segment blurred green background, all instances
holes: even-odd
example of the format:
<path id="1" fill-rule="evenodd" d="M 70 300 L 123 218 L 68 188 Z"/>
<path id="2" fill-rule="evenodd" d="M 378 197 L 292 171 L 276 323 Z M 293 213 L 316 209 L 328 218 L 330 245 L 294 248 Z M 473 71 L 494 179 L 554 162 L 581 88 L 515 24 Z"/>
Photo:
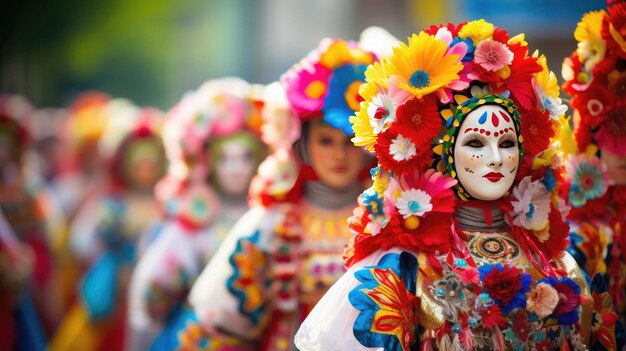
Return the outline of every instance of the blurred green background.
<path id="1" fill-rule="evenodd" d="M 25 0 L 4 4 L 0 19 L 1 36 L 0 49 L 0 91 L 24 94 L 38 106 L 66 106 L 79 93 L 86 90 L 99 90 L 116 97 L 126 97 L 141 105 L 149 105 L 167 109 L 177 102 L 186 90 L 194 89 L 207 79 L 235 75 L 256 83 L 269 83 L 316 46 L 320 39 L 327 36 L 356 39 L 364 28 L 373 25 L 383 26 L 400 40 L 430 24 L 484 18 L 514 34 L 525 32 L 532 50 L 539 49 L 547 55 L 550 68 L 559 75 L 562 59 L 575 49 L 573 30 L 583 14 L 588 10 L 604 8 L 605 2 L 595 0 L 442 0 L 438 1 L 396 0 L 103 0 L 82 1 L 76 0 L 44 1 L 40 0 Z"/>

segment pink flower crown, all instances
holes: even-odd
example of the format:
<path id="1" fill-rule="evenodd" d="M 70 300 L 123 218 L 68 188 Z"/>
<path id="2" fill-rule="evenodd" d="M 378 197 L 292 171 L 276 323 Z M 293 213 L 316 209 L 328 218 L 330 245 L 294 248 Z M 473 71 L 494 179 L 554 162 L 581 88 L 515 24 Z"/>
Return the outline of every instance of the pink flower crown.
<path id="1" fill-rule="evenodd" d="M 284 88 L 289 102 L 299 118 L 303 121 L 320 118 L 332 126 L 340 129 L 347 135 L 352 135 L 352 129 L 348 118 L 359 108 L 360 100 L 358 90 L 365 78 L 364 73 L 367 66 L 377 60 L 377 56 L 373 53 L 360 48 L 356 42 L 326 38 L 320 42 L 318 49 L 294 66 L 282 76 L 280 81 Z"/>
<path id="2" fill-rule="evenodd" d="M 574 115 L 576 128 L 575 137 L 580 151 L 584 152 L 589 145 L 593 144 L 622 156 L 626 156 L 626 113 L 622 112 L 626 109 L 626 32 L 626 1 L 607 1 L 607 10 L 591 11 L 583 16 L 574 33 L 578 46 L 571 56 L 563 61 L 562 75 L 565 81 L 563 88 L 572 98 L 570 104 L 577 113 Z"/>

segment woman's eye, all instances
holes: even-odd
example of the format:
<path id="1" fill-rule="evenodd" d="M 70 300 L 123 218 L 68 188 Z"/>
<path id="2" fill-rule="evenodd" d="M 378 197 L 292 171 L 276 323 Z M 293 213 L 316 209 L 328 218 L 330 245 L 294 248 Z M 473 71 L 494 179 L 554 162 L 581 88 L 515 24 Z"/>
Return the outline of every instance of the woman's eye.
<path id="1" fill-rule="evenodd" d="M 331 145 L 332 143 L 332 142 L 331 138 L 327 137 L 323 137 L 319 139 L 320 144 L 323 145 Z"/>
<path id="2" fill-rule="evenodd" d="M 505 141 L 503 141 L 500 145 L 501 148 L 510 148 L 515 146 L 515 143 L 513 141 L 507 140 Z"/>
<path id="3" fill-rule="evenodd" d="M 480 148 L 484 146 L 482 142 L 479 140 L 470 140 L 464 145 L 474 148 Z"/>

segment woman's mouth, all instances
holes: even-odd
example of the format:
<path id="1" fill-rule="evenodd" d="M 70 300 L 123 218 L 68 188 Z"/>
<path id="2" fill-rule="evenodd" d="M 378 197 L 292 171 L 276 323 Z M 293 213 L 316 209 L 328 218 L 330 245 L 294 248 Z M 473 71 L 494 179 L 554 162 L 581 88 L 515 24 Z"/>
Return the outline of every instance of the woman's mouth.
<path id="1" fill-rule="evenodd" d="M 344 173 L 348 170 L 347 167 L 339 166 L 335 167 L 334 166 L 331 170 L 336 173 Z"/>
<path id="2" fill-rule="evenodd" d="M 491 172 L 487 174 L 483 176 L 483 177 L 492 182 L 495 183 L 497 182 L 504 177 L 504 175 L 498 172 Z"/>

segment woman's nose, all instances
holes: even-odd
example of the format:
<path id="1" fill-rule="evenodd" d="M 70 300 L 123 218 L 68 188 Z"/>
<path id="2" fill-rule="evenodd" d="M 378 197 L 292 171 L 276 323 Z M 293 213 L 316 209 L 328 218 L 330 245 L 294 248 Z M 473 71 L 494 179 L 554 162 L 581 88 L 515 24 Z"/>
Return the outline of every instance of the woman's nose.
<path id="1" fill-rule="evenodd" d="M 487 163 L 489 167 L 501 167 L 503 163 L 503 159 L 497 144 L 489 145 L 489 149 L 487 157 Z"/>

